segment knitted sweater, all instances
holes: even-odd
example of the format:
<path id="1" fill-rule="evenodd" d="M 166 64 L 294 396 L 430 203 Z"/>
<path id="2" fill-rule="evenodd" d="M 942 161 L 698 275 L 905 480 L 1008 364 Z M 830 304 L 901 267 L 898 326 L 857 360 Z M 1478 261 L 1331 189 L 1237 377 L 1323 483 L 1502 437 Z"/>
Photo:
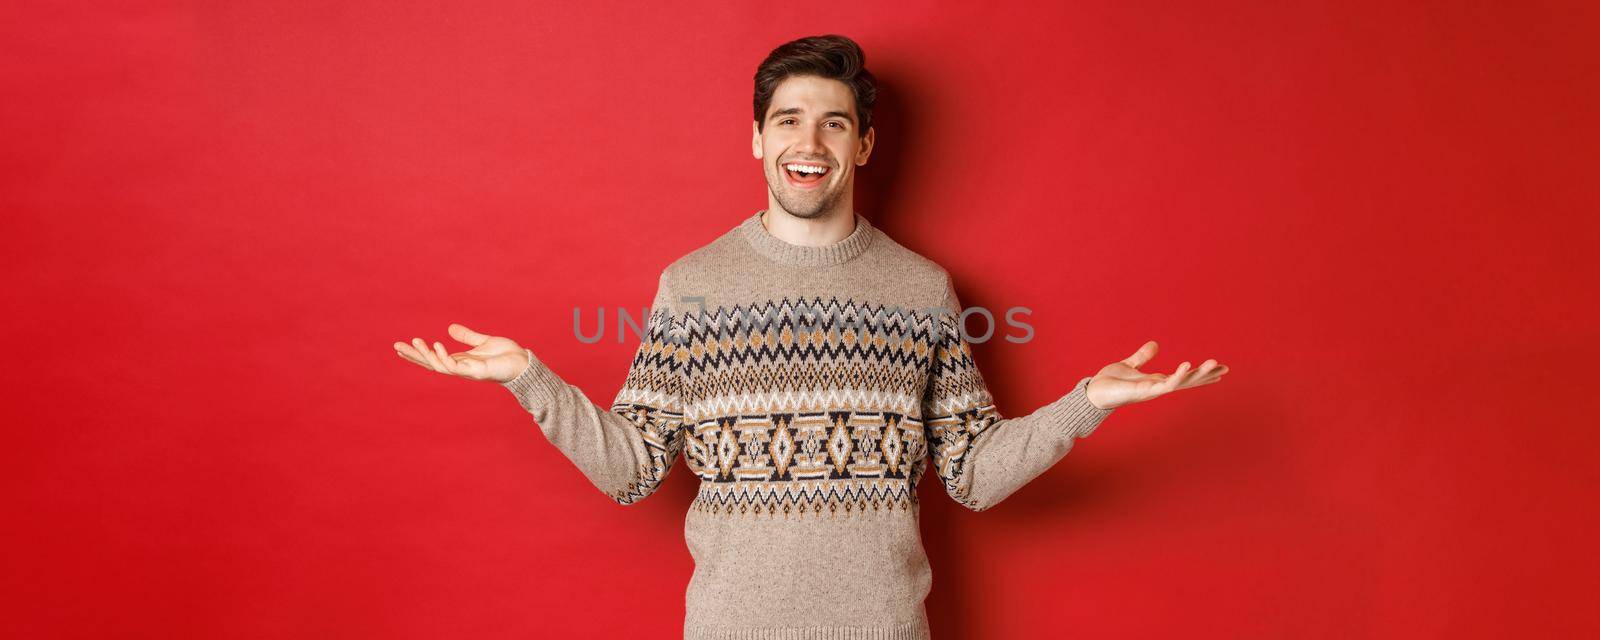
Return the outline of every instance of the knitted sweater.
<path id="1" fill-rule="evenodd" d="M 505 384 L 547 437 L 601 491 L 619 504 L 631 504 L 655 493 L 680 458 L 700 484 L 686 515 L 684 533 L 695 567 L 686 592 L 685 640 L 829 639 L 926 640 L 930 635 L 924 601 L 931 588 L 931 569 L 920 538 L 917 486 L 929 466 L 953 500 L 977 512 L 991 508 L 1060 460 L 1110 413 L 1087 402 L 1085 376 L 1063 397 L 1023 417 L 1001 417 L 960 332 L 959 304 L 946 269 L 893 241 L 857 213 L 855 230 L 843 241 L 820 247 L 793 245 L 771 235 L 761 223 L 762 211 L 664 268 L 636 355 L 621 390 L 609 406 L 596 405 L 528 352 L 530 366 Z"/>

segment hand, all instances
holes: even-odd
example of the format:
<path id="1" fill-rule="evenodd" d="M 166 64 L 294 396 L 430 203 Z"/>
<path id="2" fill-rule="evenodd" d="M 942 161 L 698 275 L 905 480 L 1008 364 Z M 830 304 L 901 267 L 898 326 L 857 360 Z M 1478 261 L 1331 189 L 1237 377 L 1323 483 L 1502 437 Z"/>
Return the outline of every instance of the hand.
<path id="1" fill-rule="evenodd" d="M 1189 361 L 1184 361 L 1171 375 L 1158 373 L 1146 374 L 1137 370 L 1157 354 L 1158 344 L 1151 339 L 1126 359 L 1105 366 L 1090 381 L 1085 390 L 1089 402 L 1102 409 L 1109 409 L 1152 399 L 1173 391 L 1195 387 L 1216 382 L 1229 370 L 1211 358 L 1203 362 L 1199 369 L 1191 370 Z"/>
<path id="2" fill-rule="evenodd" d="M 433 371 L 474 380 L 508 382 L 522 372 L 528 364 L 527 355 L 522 347 L 508 338 L 486 335 L 475 332 L 460 324 L 452 323 L 446 328 L 452 338 L 473 348 L 467 352 L 447 353 L 441 343 L 435 341 L 431 348 L 419 338 L 413 338 L 411 343 L 395 342 L 394 347 L 398 355 Z"/>

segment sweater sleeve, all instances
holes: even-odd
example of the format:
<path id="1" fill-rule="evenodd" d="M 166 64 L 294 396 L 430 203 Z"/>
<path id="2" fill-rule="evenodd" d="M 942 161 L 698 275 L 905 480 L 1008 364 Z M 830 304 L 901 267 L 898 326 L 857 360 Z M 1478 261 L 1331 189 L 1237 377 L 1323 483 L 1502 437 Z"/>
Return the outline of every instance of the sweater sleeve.
<path id="1" fill-rule="evenodd" d="M 502 384 L 532 416 L 545 436 L 599 489 L 618 504 L 629 505 L 654 493 L 666 478 L 683 447 L 685 437 L 683 403 L 688 354 L 679 334 L 680 324 L 674 314 L 664 273 L 623 386 L 607 409 L 592 403 L 580 389 L 565 382 L 527 350 L 529 365 L 515 378 Z"/>
<path id="2" fill-rule="evenodd" d="M 1088 401 L 1085 392 L 1089 377 L 1079 379 L 1069 393 L 1025 416 L 1005 418 L 999 412 L 972 357 L 970 346 L 963 336 L 959 302 L 947 277 L 943 312 L 935 321 L 939 323 L 928 383 L 923 400 L 923 413 L 932 463 L 948 494 L 957 502 L 974 511 L 988 510 L 1055 464 L 1070 451 L 1076 439 L 1089 436 L 1114 409 L 1100 409 Z"/>

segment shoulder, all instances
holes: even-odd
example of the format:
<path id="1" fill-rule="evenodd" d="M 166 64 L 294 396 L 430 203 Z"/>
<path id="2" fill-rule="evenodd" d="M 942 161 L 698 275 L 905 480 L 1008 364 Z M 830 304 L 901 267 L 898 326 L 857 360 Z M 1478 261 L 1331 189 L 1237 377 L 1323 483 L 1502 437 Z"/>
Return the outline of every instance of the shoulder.
<path id="1" fill-rule="evenodd" d="M 952 289 L 952 278 L 950 272 L 936 261 L 901 244 L 880 230 L 874 241 L 873 252 L 880 263 L 874 267 L 885 273 L 894 275 L 893 280 L 926 305 L 945 305 L 947 296 Z"/>
<path id="2" fill-rule="evenodd" d="M 691 250 L 664 266 L 660 274 L 657 302 L 676 307 L 683 305 L 679 298 L 694 292 L 704 292 L 716 288 L 726 272 L 730 271 L 732 263 L 740 257 L 738 242 L 744 241 L 736 235 L 736 227 Z"/>
<path id="3" fill-rule="evenodd" d="M 672 285 L 681 287 L 711 274 L 727 270 L 730 256 L 735 255 L 737 247 L 734 243 L 741 240 L 731 230 L 693 249 L 666 265 L 662 272 L 662 281 L 664 285 Z"/>

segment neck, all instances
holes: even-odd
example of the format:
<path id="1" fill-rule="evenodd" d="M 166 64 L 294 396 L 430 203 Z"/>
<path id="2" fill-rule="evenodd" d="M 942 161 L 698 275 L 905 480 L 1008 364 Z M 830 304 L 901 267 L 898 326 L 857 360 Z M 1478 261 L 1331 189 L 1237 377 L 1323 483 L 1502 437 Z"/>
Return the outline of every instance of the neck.
<path id="1" fill-rule="evenodd" d="M 769 211 L 764 209 L 750 216 L 740 223 L 739 232 L 756 252 L 776 262 L 795 267 L 828 267 L 841 265 L 853 259 L 867 249 L 879 233 L 865 217 L 853 213 L 854 228 L 846 238 L 824 245 L 803 245 L 780 239 L 767 229 L 764 220 L 770 215 L 773 220 L 781 220 L 790 214 Z"/>
<path id="2" fill-rule="evenodd" d="M 772 236 L 793 245 L 817 247 L 835 244 L 850 236 L 855 230 L 855 214 L 849 206 L 835 207 L 820 216 L 813 218 L 801 218 L 788 213 L 772 202 L 761 218 L 762 225 Z"/>

